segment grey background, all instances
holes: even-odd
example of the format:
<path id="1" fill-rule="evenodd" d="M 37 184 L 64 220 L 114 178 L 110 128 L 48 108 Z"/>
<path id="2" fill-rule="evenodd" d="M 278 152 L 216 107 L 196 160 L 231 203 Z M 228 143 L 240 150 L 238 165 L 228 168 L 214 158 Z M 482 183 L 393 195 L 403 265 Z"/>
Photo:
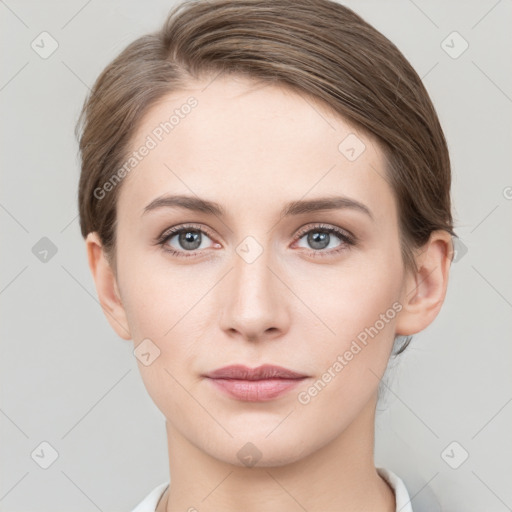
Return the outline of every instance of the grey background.
<path id="1" fill-rule="evenodd" d="M 1 400 L 0 511 L 128 511 L 156 485 L 169 479 L 164 419 L 147 394 L 137 370 L 132 343 L 116 338 L 99 307 L 78 225 L 76 195 L 79 172 L 74 125 L 87 92 L 102 69 L 124 46 L 143 33 L 157 29 L 174 3 L 170 0 L 148 2 L 83 0 L 45 2 L 0 0 L 2 64 L 0 83 L 1 127 L 1 160 L 0 219 L 2 242 L 0 273 L 1 339 Z M 385 34 L 401 49 L 422 77 L 438 111 L 451 150 L 456 230 L 463 244 L 452 267 L 448 294 L 443 310 L 431 326 L 415 338 L 387 382 L 389 387 L 377 419 L 376 464 L 394 470 L 406 482 L 415 512 L 435 510 L 433 499 L 443 511 L 496 512 L 512 510 L 511 404 L 512 252 L 511 236 L 512 202 L 511 148 L 512 74 L 510 65 L 512 1 L 357 1 L 344 2 Z M 45 30 L 59 43 L 56 51 L 44 60 L 30 45 Z M 50 239 L 58 251 L 44 262 L 36 257 L 43 237 Z M 40 466 L 51 452 L 48 447 L 38 459 L 42 441 L 50 444 L 59 456 L 46 470 Z M 470 44 L 465 53 L 453 58 L 464 46 L 451 32 L 456 31 Z M 454 470 L 461 460 L 465 449 L 470 457 Z"/>

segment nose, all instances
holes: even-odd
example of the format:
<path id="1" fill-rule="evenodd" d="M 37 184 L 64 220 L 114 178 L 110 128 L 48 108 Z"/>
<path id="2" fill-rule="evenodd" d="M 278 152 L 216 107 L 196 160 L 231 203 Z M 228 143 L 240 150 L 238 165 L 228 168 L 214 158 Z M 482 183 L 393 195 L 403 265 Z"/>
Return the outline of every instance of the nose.
<path id="1" fill-rule="evenodd" d="M 250 243 L 244 247 L 242 243 L 233 254 L 233 267 L 224 281 L 224 286 L 220 289 L 218 298 L 221 310 L 220 317 L 221 329 L 233 338 L 237 337 L 250 342 L 272 339 L 283 335 L 288 329 L 290 318 L 288 308 L 290 292 L 284 283 L 285 279 L 269 248 L 264 248 L 258 244 Z"/>

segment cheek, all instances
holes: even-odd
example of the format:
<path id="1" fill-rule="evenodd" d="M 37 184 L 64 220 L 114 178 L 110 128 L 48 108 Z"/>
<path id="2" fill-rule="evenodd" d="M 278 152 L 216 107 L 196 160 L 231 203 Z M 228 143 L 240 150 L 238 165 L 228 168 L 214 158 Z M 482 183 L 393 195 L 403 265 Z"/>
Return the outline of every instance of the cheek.
<path id="1" fill-rule="evenodd" d="M 303 283 L 303 290 L 299 292 L 302 297 L 308 297 L 316 312 L 332 329 L 335 335 L 344 339 L 355 336 L 359 330 L 374 324 L 379 318 L 381 314 L 385 313 L 400 296 L 402 285 L 402 267 L 399 258 L 382 256 L 371 259 L 367 258 L 352 262 L 346 266 L 341 265 L 337 268 L 330 269 L 327 275 L 315 277 L 311 272 L 308 281 Z M 316 283 L 316 289 L 311 289 L 311 283 Z"/>
<path id="2" fill-rule="evenodd" d="M 308 315 L 304 318 L 306 323 L 314 319 L 314 328 L 303 326 L 311 339 L 315 339 L 316 368 L 321 371 L 331 370 L 336 376 L 337 383 L 330 387 L 338 387 L 344 380 L 359 381 L 362 386 L 377 386 L 379 378 L 385 370 L 394 340 L 396 319 L 402 305 L 398 302 L 402 285 L 403 269 L 398 244 L 395 246 L 366 253 L 359 258 L 352 258 L 349 264 L 329 269 L 328 274 L 310 275 L 297 293 L 309 305 L 315 316 Z M 310 283 L 316 283 L 317 287 L 313 291 Z M 342 359 L 341 365 L 336 363 L 340 355 Z"/>
<path id="3" fill-rule="evenodd" d="M 310 338 L 316 340 L 314 353 L 312 357 L 317 374 L 310 387 L 303 390 L 297 401 L 305 407 L 309 418 L 317 417 L 329 411 L 329 424 L 337 428 L 347 426 L 375 394 L 387 366 L 394 339 L 396 318 L 401 306 L 399 300 L 401 266 L 389 260 L 387 272 L 382 272 L 383 262 L 373 265 L 364 265 L 364 272 L 354 268 L 336 274 L 323 289 L 322 298 L 314 300 L 315 295 L 310 294 L 311 303 L 329 329 L 322 324 L 315 327 L 315 331 L 309 331 Z M 315 336 L 314 332 L 324 334 Z"/>
<path id="4" fill-rule="evenodd" d="M 198 348 L 197 340 L 208 338 L 205 328 L 213 326 L 208 321 L 209 316 L 205 314 L 205 306 L 211 302 L 207 294 L 218 278 L 205 272 L 199 272 L 191 266 L 181 266 L 171 265 L 164 257 L 152 258 L 146 254 L 137 257 L 134 250 L 130 258 L 126 258 L 123 262 L 122 298 L 135 348 L 144 340 L 148 339 L 156 345 L 158 356 L 149 367 L 137 362 L 145 384 L 156 403 L 161 399 L 164 406 L 163 390 L 180 386 L 172 378 L 185 383 L 197 369 L 194 365 L 194 358 Z"/>
<path id="5" fill-rule="evenodd" d="M 154 252 L 148 253 L 136 248 L 126 248 L 124 254 L 129 256 L 119 262 L 121 288 L 123 303 L 135 344 L 143 338 L 150 338 L 160 342 L 173 336 L 173 330 L 180 330 L 180 322 L 185 321 L 188 314 L 193 314 L 194 305 L 198 303 L 206 291 L 207 280 L 208 276 L 201 275 L 197 270 L 193 271 L 193 266 L 181 266 L 170 263 L 165 257 Z"/>
<path id="6" fill-rule="evenodd" d="M 193 330 L 198 328 L 197 314 L 200 310 L 200 300 L 206 290 L 200 286 L 191 284 L 181 269 L 159 268 L 135 260 L 126 262 L 125 270 L 132 268 L 138 271 L 126 274 L 123 289 L 123 300 L 135 348 L 144 340 L 149 339 L 155 345 L 151 345 L 158 355 L 148 366 L 138 359 L 137 362 L 144 385 L 155 404 L 168 417 L 185 417 L 189 414 L 188 409 L 191 402 L 181 386 L 190 384 L 190 373 L 194 367 L 194 352 L 197 348 L 197 339 L 202 336 Z"/>

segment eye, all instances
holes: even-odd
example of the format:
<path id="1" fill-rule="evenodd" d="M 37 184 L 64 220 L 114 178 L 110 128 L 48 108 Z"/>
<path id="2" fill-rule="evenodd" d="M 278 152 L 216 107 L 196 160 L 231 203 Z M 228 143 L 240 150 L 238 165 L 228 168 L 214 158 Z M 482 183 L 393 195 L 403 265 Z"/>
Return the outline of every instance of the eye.
<path id="1" fill-rule="evenodd" d="M 163 250 L 177 257 L 198 257 L 203 250 L 208 248 L 208 244 L 204 242 L 212 236 L 206 229 L 197 225 L 189 224 L 191 225 L 176 226 L 165 231 L 155 242 L 162 246 Z M 304 238 L 311 248 L 313 257 L 322 256 L 333 256 L 347 249 L 356 244 L 356 240 L 354 236 L 339 228 L 328 225 L 321 224 L 300 230 L 295 239 L 299 241 Z M 332 246 L 333 238 L 337 238 L 341 242 L 333 248 Z M 215 244 L 218 248 L 221 245 Z M 333 249 L 328 251 L 324 249 Z"/>
<path id="2" fill-rule="evenodd" d="M 305 238 L 307 244 L 312 248 L 314 257 L 319 256 L 331 256 L 348 249 L 355 244 L 355 238 L 347 232 L 336 227 L 322 224 L 321 224 L 302 230 L 298 233 L 297 238 L 299 241 Z M 341 241 L 338 245 L 334 246 L 334 250 L 327 251 L 323 249 L 333 249 L 331 243 L 333 240 L 333 235 Z"/>
<path id="3" fill-rule="evenodd" d="M 157 241 L 162 247 L 166 251 L 177 257 L 194 257 L 198 255 L 197 252 L 208 247 L 203 244 L 208 237 L 209 239 L 209 234 L 205 230 L 194 225 L 186 225 L 179 227 L 174 227 L 164 232 Z"/>

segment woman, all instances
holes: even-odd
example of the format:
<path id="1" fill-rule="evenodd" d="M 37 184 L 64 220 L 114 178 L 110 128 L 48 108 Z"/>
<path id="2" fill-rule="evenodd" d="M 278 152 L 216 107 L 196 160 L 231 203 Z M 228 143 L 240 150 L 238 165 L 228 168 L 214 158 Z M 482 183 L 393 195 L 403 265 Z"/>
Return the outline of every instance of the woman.
<path id="1" fill-rule="evenodd" d="M 84 105 L 79 123 L 82 170 L 79 189 L 80 218 L 91 270 L 105 315 L 118 336 L 135 342 L 134 352 L 146 389 L 166 419 L 170 482 L 159 485 L 138 506 L 135 512 L 275 510 L 407 512 L 413 510 L 403 481 L 390 471 L 373 465 L 374 421 L 380 381 L 390 360 L 435 319 L 444 301 L 453 251 L 449 157 L 445 139 L 432 103 L 416 72 L 392 43 L 348 8 L 328 0 L 216 0 L 182 3 L 172 11 L 161 30 L 133 41 L 100 75 Z"/>

